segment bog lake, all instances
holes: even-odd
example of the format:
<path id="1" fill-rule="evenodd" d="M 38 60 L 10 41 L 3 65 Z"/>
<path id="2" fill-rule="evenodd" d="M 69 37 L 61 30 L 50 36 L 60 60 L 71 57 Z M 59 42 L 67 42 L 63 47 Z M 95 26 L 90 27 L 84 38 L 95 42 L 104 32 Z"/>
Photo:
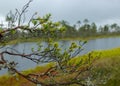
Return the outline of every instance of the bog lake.
<path id="1" fill-rule="evenodd" d="M 82 55 L 94 50 L 101 50 L 110 49 L 118 47 L 120 47 L 120 37 L 115 37 L 113 38 L 105 38 L 97 39 L 89 40 L 88 43 L 83 46 L 84 50 L 80 52 L 79 56 L 80 55 Z M 19 63 L 16 68 L 19 70 L 24 70 L 28 69 L 33 68 L 39 65 L 43 65 L 42 63 L 38 64 L 35 63 L 31 61 L 24 58 L 18 57 L 16 56 L 12 57 L 14 56 L 10 56 L 6 55 L 6 58 L 11 61 L 15 61 Z M 21 53 L 26 53 L 28 54 L 32 52 L 31 49 L 34 47 L 36 50 L 38 46 L 37 45 L 35 42 L 25 42 L 27 43 L 22 43 L 15 45 L 8 45 L 0 50 L 0 51 L 4 51 L 6 49 L 11 49 L 11 48 L 16 50 L 20 52 Z M 63 47 L 63 50 L 68 48 L 72 42 L 74 42 L 78 43 L 78 41 L 73 41 L 63 40 L 65 41 L 61 41 L 59 42 L 61 46 L 62 49 Z M 4 74 L 8 71 L 5 69 L 1 70 L 0 71 L 0 75 Z M 47 45 L 43 42 L 42 44 L 45 46 Z"/>

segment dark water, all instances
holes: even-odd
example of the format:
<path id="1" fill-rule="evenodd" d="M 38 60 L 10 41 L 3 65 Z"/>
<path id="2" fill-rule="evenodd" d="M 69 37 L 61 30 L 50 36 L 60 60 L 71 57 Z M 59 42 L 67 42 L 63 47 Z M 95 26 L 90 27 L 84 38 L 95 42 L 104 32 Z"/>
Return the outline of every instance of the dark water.
<path id="1" fill-rule="evenodd" d="M 120 47 L 120 38 L 116 38 L 118 37 L 114 38 L 105 38 L 92 40 L 88 41 L 88 43 L 84 46 L 84 50 L 80 53 L 81 55 L 84 54 L 93 50 L 97 50 L 110 49 L 116 47 Z M 18 64 L 17 69 L 21 70 L 30 69 L 28 68 L 33 68 L 39 64 L 36 64 L 33 62 L 29 60 L 27 60 L 24 58 L 13 56 L 15 57 L 11 56 L 7 56 L 6 54 L 6 58 L 9 60 L 19 62 L 19 66 Z M 35 47 L 33 48 L 37 49 L 37 47 L 36 43 L 23 43 L 16 45 L 6 46 L 6 48 L 5 48 L 1 50 L 0 51 L 2 51 L 6 49 L 7 48 L 9 48 L 7 49 L 11 48 L 15 49 L 21 53 L 22 53 L 24 52 L 28 54 L 32 52 L 31 49 L 31 48 Z M 68 48 L 70 45 L 70 43 L 75 42 L 73 41 L 60 41 L 60 44 L 64 50 L 65 49 Z M 0 74 L 3 74 L 7 72 L 7 70 L 3 70 L 1 71 L 0 69 Z M 45 47 L 45 43 L 41 43 L 44 45 Z M 76 42 L 78 42 L 78 41 L 74 41 Z M 41 63 L 40 65 L 42 65 Z"/>

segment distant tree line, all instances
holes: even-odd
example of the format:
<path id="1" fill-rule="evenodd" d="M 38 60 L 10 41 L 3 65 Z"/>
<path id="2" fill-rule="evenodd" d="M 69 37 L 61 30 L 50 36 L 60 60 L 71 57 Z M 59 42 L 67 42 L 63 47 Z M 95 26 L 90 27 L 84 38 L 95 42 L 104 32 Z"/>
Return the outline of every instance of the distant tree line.
<path id="1" fill-rule="evenodd" d="M 97 26 L 95 22 L 90 23 L 88 19 L 84 19 L 84 20 L 82 23 L 80 20 L 75 23 L 77 24 L 72 25 L 68 24 L 70 23 L 64 20 L 60 21 L 61 24 L 66 30 L 64 34 L 60 34 L 60 33 L 57 34 L 59 38 L 85 38 L 89 37 L 102 36 L 118 35 L 119 35 L 120 31 L 120 27 L 117 23 L 109 24 L 111 25 L 107 24 L 102 26 Z M 20 30 L 14 31 L 14 30 L 10 32 L 5 34 L 6 36 L 6 34 L 9 35 L 5 37 L 9 37 L 7 38 L 11 40 L 14 39 L 18 38 L 33 37 L 39 37 L 43 38 L 44 36 L 41 32 L 41 30 L 37 30 L 33 33 L 32 33 L 28 31 L 22 30 L 24 31 Z M 6 22 L 7 20 L 10 24 L 9 20 L 10 22 L 11 20 L 7 15 Z M 2 31 L 4 29 L 2 24 L 1 23 L 0 31 Z M 34 23 L 36 23 L 35 20 Z M 8 26 L 11 27 L 13 26 Z M 14 36 L 13 34 L 14 32 Z M 47 26 L 46 27 L 47 29 Z"/>
<path id="2" fill-rule="evenodd" d="M 71 25 L 66 21 L 62 20 L 64 21 L 61 21 L 61 24 L 66 27 L 66 32 L 63 37 L 69 37 L 67 38 L 72 37 L 74 38 L 75 37 L 84 37 L 82 38 L 87 37 L 91 37 L 89 36 L 93 37 L 95 36 L 110 35 L 119 35 L 120 31 L 120 26 L 116 23 L 110 24 L 112 25 L 107 24 L 102 26 L 97 26 L 95 22 L 89 23 L 89 20 L 87 19 L 85 19 L 82 24 L 81 21 L 77 21 L 77 23 L 73 25 Z"/>

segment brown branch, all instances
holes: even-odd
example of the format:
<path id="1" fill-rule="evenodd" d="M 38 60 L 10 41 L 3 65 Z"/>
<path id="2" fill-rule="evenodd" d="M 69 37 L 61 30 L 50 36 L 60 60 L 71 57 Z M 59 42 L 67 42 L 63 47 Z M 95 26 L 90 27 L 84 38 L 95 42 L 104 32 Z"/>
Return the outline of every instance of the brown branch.
<path id="1" fill-rule="evenodd" d="M 34 76 L 36 80 L 37 78 L 38 80 L 38 78 L 46 76 L 50 77 L 52 76 L 50 76 L 53 71 L 55 71 L 55 68 L 54 70 L 52 69 L 57 67 L 50 67 L 45 73 L 37 74 L 29 74 L 25 76 L 31 77 Z"/>
<path id="2" fill-rule="evenodd" d="M 16 9 L 19 15 L 18 22 L 18 26 L 20 26 L 21 22 L 22 15 L 25 14 L 26 11 L 29 6 L 29 4 L 34 0 L 29 0 L 29 2 L 23 6 L 22 11 L 20 12 Z M 23 20 L 24 20 L 24 19 L 23 18 Z"/>
<path id="3" fill-rule="evenodd" d="M 48 53 L 53 51 L 53 49 L 47 51 L 41 51 L 41 52 L 36 51 L 36 52 L 30 53 L 30 54 L 20 54 L 20 53 L 14 53 L 14 52 L 10 52 L 6 50 L 6 51 L 4 51 L 0 53 L 1 56 L 1 58 L 3 61 L 6 61 L 4 60 L 4 56 L 3 56 L 4 54 L 13 55 L 13 56 L 20 56 L 20 57 L 24 57 L 24 58 L 28 59 L 36 63 L 43 62 L 46 63 L 46 62 L 51 62 L 51 61 L 54 61 L 54 59 L 53 58 L 50 58 L 52 56 Z M 39 56 L 39 58 L 32 58 L 32 56 Z M 49 59 L 48 59 L 49 58 Z M 53 59 L 53 60 L 52 60 Z"/>
<path id="4" fill-rule="evenodd" d="M 43 85 L 45 84 L 37 80 L 35 80 L 31 78 L 27 75 L 25 75 L 21 73 L 15 69 L 11 69 L 14 71 L 19 75 L 26 79 L 27 80 L 35 84 L 39 84 Z"/>
<path id="5" fill-rule="evenodd" d="M 0 53 L 1 62 L 4 63 L 6 62 L 2 53 Z"/>
<path id="6" fill-rule="evenodd" d="M 8 32 L 12 30 L 16 30 L 20 28 L 23 28 L 23 26 L 18 26 L 14 28 L 1 31 L 0 30 L 0 34 L 2 34 Z"/>

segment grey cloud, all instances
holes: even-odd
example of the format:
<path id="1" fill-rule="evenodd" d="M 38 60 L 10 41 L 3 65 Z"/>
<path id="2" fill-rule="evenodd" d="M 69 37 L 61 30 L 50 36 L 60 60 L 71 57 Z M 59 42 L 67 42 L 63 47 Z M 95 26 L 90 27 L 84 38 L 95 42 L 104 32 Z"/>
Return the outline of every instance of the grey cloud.
<path id="1" fill-rule="evenodd" d="M 33 1 L 30 6 L 28 14 L 29 17 L 33 12 L 39 11 L 40 15 L 43 15 L 47 13 L 51 13 L 53 16 L 52 15 L 54 21 L 63 20 L 63 19 L 73 24 L 74 23 L 78 20 L 82 20 L 81 21 L 86 18 L 88 18 L 90 21 L 99 22 L 106 20 L 118 19 L 117 18 L 119 17 L 120 13 L 119 8 L 120 10 L 120 4 L 119 6 L 120 0 L 33 0 Z M 0 15 L 4 15 L 10 10 L 14 10 L 16 8 L 20 8 L 29 0 L 0 0 L 0 8 L 3 8 L 1 9 L 0 10 Z"/>

